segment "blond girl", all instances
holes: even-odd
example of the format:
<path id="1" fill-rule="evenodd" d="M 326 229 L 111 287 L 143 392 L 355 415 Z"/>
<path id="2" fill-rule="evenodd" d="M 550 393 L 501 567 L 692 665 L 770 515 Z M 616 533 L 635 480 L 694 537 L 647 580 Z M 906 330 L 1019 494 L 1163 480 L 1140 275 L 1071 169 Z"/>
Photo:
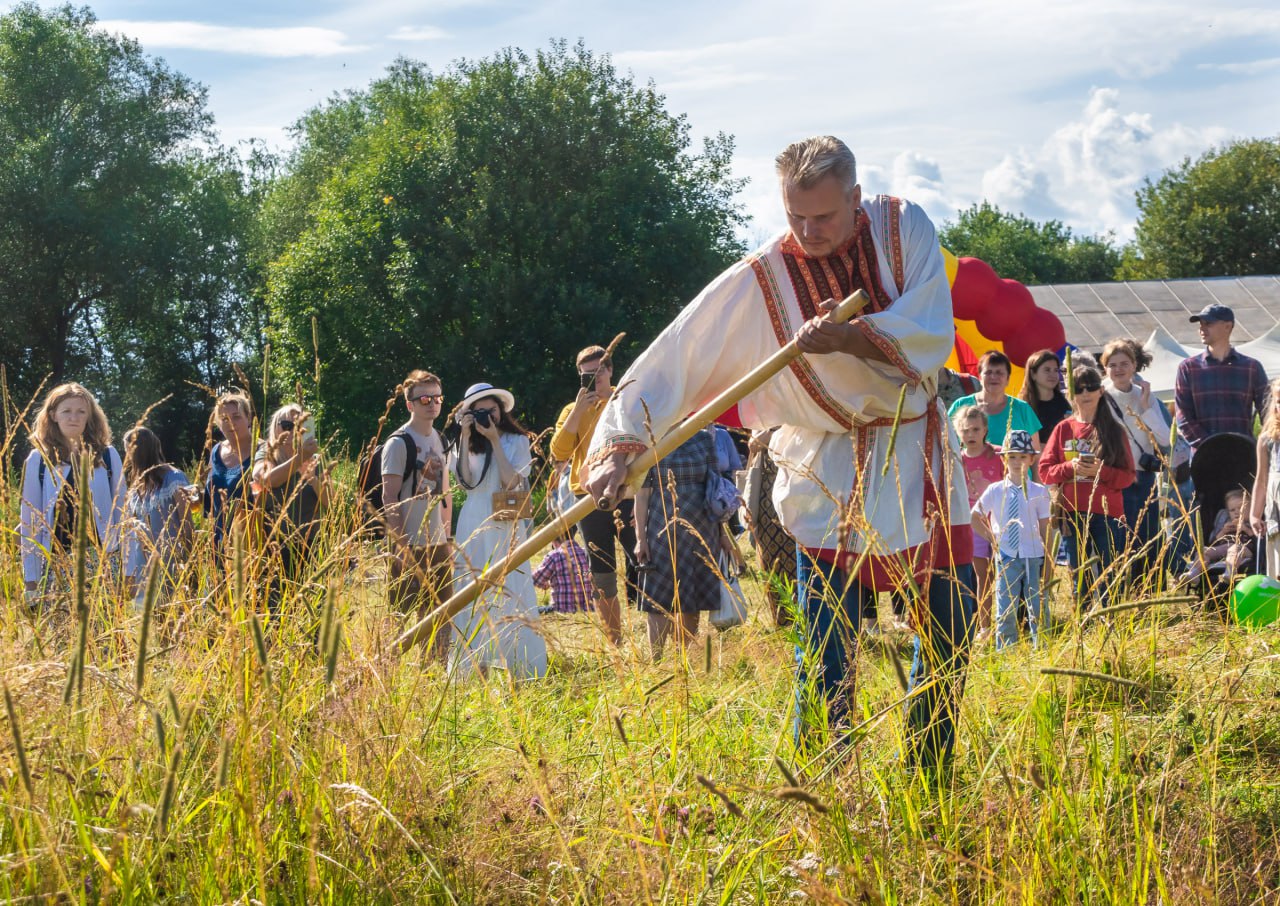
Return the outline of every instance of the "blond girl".
<path id="1" fill-rule="evenodd" d="M 93 517 L 86 523 L 90 545 L 96 551 L 114 553 L 119 545 L 118 528 L 126 495 L 121 455 L 111 446 L 112 436 L 106 417 L 93 395 L 78 383 L 66 383 L 51 389 L 36 415 L 30 439 L 32 450 L 24 462 L 19 530 L 26 600 L 35 607 L 54 567 L 65 565 L 74 545 L 76 521 L 81 500 L 82 463 L 87 460 L 90 468 L 88 495 Z"/>

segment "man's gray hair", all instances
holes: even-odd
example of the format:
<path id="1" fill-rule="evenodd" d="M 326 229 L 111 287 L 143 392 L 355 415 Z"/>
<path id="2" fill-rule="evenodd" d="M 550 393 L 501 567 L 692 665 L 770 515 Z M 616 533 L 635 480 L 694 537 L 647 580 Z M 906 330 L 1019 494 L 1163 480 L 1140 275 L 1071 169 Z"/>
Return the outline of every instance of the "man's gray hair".
<path id="1" fill-rule="evenodd" d="M 807 190 L 824 178 L 830 176 L 835 178 L 843 184 L 847 192 L 852 190 L 857 182 L 855 156 L 845 143 L 836 137 L 827 135 L 811 137 L 791 144 L 780 153 L 775 160 L 777 174 L 782 182 Z"/>

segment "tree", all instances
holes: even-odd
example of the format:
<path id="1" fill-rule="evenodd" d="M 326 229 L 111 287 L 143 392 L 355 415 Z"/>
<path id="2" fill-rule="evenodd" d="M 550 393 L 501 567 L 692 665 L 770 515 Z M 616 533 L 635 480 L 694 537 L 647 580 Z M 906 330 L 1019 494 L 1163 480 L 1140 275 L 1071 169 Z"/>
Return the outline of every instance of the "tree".
<path id="1" fill-rule="evenodd" d="M 1128 277 L 1152 279 L 1280 274 L 1280 141 L 1273 139 L 1240 140 L 1208 151 L 1194 162 L 1188 157 L 1153 182 L 1148 178 L 1135 195 L 1140 212 L 1136 230 L 1136 253 L 1125 262 Z"/>
<path id="2" fill-rule="evenodd" d="M 985 202 L 960 212 L 956 222 L 945 221 L 939 233 L 941 243 L 958 257 L 974 257 L 984 260 L 1003 278 L 1017 280 L 1027 285 L 1114 280 L 1121 256 L 1110 235 L 1077 237 L 1060 222 L 1055 220 L 1039 223 L 1021 214 L 1016 215 L 1002 211 L 996 206 Z"/>
<path id="3" fill-rule="evenodd" d="M 137 415 L 162 395 L 185 390 L 184 379 L 212 383 L 220 378 L 236 339 L 235 325 L 244 287 L 240 234 L 249 215 L 236 157 L 209 147 L 212 123 L 203 88 L 144 55 L 135 42 L 99 31 L 92 12 L 67 6 L 46 11 L 25 2 L 0 19 L 0 231 L 0 354 L 8 365 L 9 390 L 21 401 L 48 375 L 53 383 L 75 377 L 97 391 L 117 424 Z M 194 434 L 194 410 L 208 407 L 188 394 L 164 416 L 163 435 Z"/>
<path id="4" fill-rule="evenodd" d="M 423 366 L 440 374 L 453 399 L 474 380 L 509 385 L 530 424 L 546 425 L 577 390 L 571 357 L 580 348 L 626 331 L 632 351 L 647 341 L 716 273 L 743 252 L 733 233 L 741 219 L 731 198 L 738 185 L 727 177 L 732 142 L 723 135 L 706 142 L 700 155 L 689 154 L 688 122 L 665 111 L 661 95 L 617 75 L 608 59 L 559 43 L 531 57 L 512 49 L 482 61 L 460 61 L 439 77 L 414 62 L 399 61 L 366 91 L 335 98 L 299 121 L 299 149 L 262 214 L 281 230 L 297 229 L 270 268 L 268 294 L 274 367 L 288 389 L 301 382 L 322 419 L 322 428 L 358 445 L 370 437 L 390 391 L 409 369 Z"/>

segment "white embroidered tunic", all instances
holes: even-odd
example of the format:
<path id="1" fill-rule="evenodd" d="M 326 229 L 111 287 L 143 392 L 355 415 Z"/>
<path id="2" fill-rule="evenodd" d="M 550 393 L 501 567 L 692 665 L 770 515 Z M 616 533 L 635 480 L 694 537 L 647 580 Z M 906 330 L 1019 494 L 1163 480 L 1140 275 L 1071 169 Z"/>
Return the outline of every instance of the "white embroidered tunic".
<path id="1" fill-rule="evenodd" d="M 872 301 L 857 322 L 867 338 L 885 353 L 888 363 L 838 353 L 803 356 L 739 404 L 739 416 L 747 428 L 780 426 L 769 447 L 780 468 L 772 496 L 783 524 L 803 546 L 813 549 L 838 548 L 883 556 L 924 544 L 937 524 L 926 501 L 927 473 L 950 505 L 947 522 L 966 526 L 969 508 L 963 484 L 949 481 L 960 452 L 935 396 L 936 375 L 954 345 L 954 326 L 949 287 L 934 227 L 919 207 L 889 196 L 864 200 L 853 239 L 833 255 L 815 259 L 805 254 L 789 233 L 783 233 L 720 275 L 675 318 L 618 382 L 620 389 L 600 419 L 592 443 L 591 460 L 619 451 L 638 453 L 689 414 L 786 344 L 825 298 L 840 299 L 856 288 L 865 288 Z M 842 539 L 839 522 L 853 496 L 853 533 Z M 891 426 L 903 386 L 906 392 L 894 447 L 890 454 Z"/>

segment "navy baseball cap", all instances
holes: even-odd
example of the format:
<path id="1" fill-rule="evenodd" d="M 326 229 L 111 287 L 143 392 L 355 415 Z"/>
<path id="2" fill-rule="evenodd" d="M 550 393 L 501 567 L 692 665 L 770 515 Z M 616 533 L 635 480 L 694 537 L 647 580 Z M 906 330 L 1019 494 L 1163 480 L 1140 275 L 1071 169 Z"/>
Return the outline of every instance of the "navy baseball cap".
<path id="1" fill-rule="evenodd" d="M 1200 312 L 1190 317 L 1190 322 L 1226 322 L 1235 323 L 1235 318 L 1232 309 L 1222 304 L 1214 303 L 1204 307 Z"/>

